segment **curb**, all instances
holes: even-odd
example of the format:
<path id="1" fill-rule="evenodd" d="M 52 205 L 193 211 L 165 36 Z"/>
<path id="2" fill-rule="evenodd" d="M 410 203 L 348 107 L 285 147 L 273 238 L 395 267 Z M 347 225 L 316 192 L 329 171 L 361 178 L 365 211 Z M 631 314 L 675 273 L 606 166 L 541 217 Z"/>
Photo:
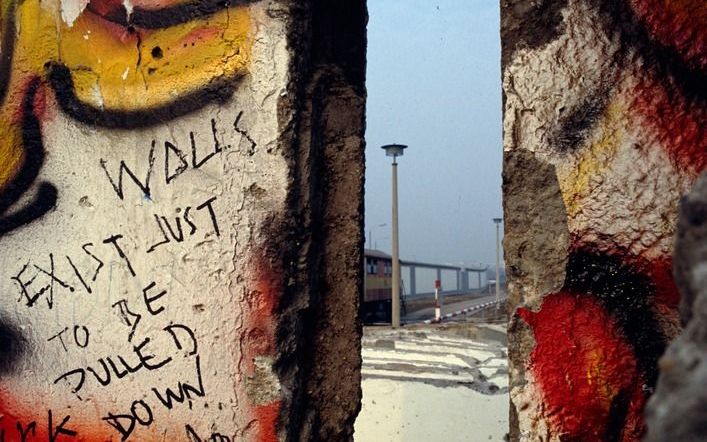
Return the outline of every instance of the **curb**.
<path id="1" fill-rule="evenodd" d="M 447 319 L 464 314 L 483 309 L 491 305 L 496 304 L 496 301 L 490 301 L 485 303 L 460 310 L 444 315 L 441 317 L 439 322 L 441 322 Z M 432 318 L 431 320 L 427 320 L 423 321 L 424 324 L 428 324 L 439 323 Z M 506 298 L 502 298 L 504 299 L 499 299 L 499 303 L 506 300 Z"/>

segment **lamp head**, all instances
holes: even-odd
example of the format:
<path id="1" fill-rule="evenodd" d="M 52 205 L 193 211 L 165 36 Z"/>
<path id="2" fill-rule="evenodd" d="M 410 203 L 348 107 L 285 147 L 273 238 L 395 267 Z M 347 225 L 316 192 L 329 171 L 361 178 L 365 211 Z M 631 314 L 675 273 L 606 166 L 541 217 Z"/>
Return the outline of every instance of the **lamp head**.
<path id="1" fill-rule="evenodd" d="M 493 222 L 497 224 L 500 224 L 502 222 L 502 218 L 493 218 Z"/>
<path id="2" fill-rule="evenodd" d="M 390 145 L 385 145 L 381 147 L 386 151 L 386 155 L 389 156 L 396 158 L 394 157 L 402 156 L 404 152 L 404 151 L 408 146 L 400 144 L 388 144 Z"/>

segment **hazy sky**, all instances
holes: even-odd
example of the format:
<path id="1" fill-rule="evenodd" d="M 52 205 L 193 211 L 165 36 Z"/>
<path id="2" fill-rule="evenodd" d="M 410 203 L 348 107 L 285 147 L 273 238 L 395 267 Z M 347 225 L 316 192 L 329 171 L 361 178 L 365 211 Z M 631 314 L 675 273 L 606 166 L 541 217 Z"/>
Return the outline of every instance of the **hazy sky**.
<path id="1" fill-rule="evenodd" d="M 404 259 L 440 263 L 495 263 L 495 227 L 490 219 L 501 215 L 501 95 L 499 9 L 498 0 L 369 0 L 368 93 L 366 167 L 366 236 L 370 230 L 379 250 L 391 252 L 391 162 L 379 146 L 396 142 L 409 145 L 399 165 L 400 257 Z"/>

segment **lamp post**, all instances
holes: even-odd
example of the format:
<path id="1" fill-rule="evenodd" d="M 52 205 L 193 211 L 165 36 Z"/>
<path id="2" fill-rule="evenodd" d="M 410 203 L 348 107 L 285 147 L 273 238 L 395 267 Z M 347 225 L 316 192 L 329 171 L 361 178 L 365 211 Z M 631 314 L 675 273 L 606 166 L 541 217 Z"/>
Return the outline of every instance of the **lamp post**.
<path id="1" fill-rule="evenodd" d="M 372 233 L 373 230 L 369 228 L 369 249 L 374 249 L 373 243 L 374 244 L 373 240 Z M 375 226 L 373 227 L 380 228 L 387 226 L 387 224 L 385 223 L 380 223 L 382 224 L 378 224 Z"/>
<path id="2" fill-rule="evenodd" d="M 399 256 L 398 229 L 398 203 L 397 180 L 397 157 L 402 156 L 407 146 L 398 144 L 383 145 L 382 147 L 385 151 L 387 156 L 393 157 L 392 168 L 392 270 L 391 313 L 391 324 L 394 329 L 400 327 L 400 286 L 401 274 Z"/>
<path id="3" fill-rule="evenodd" d="M 493 221 L 496 225 L 496 282 L 495 280 L 496 288 L 495 287 L 496 294 L 496 311 L 499 307 L 500 285 L 500 225 L 502 221 L 502 218 L 493 218 Z"/>

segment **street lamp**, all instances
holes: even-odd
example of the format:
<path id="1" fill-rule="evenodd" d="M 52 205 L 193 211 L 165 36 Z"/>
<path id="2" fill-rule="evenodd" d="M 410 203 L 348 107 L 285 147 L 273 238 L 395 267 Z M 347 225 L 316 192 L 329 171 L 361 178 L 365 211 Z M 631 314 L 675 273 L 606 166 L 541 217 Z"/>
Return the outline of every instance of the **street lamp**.
<path id="1" fill-rule="evenodd" d="M 385 151 L 387 156 L 393 156 L 392 169 L 392 267 L 391 316 L 391 324 L 393 328 L 400 327 L 400 284 L 401 276 L 399 256 L 398 229 L 398 208 L 397 175 L 397 157 L 402 156 L 407 146 L 399 144 L 391 144 L 382 146 Z"/>
<path id="2" fill-rule="evenodd" d="M 378 248 L 376 247 L 374 248 L 373 243 L 374 245 L 373 241 L 372 232 L 373 230 L 369 228 L 369 249 L 373 249 Z M 378 224 L 375 226 L 373 227 L 380 228 L 385 227 L 388 225 L 385 223 L 380 223 L 382 224 Z"/>
<path id="3" fill-rule="evenodd" d="M 496 282 L 496 311 L 499 307 L 500 283 L 500 225 L 502 222 L 502 218 L 493 218 L 493 221 L 496 225 Z"/>

